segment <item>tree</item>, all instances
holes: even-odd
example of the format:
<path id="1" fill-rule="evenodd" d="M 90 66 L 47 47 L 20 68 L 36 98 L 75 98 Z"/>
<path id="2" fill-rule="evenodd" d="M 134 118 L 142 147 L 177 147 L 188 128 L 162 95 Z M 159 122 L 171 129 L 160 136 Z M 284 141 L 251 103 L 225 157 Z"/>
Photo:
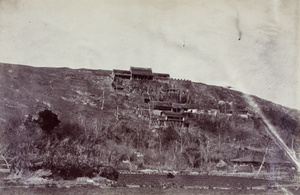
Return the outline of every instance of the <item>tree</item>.
<path id="1" fill-rule="evenodd" d="M 121 94 L 119 94 L 117 90 L 115 90 L 112 95 L 115 103 L 116 105 L 116 110 L 115 114 L 116 120 L 120 120 L 119 114 L 120 114 L 119 112 L 120 106 L 123 106 L 123 103 L 125 99 L 124 98 Z"/>
<path id="2" fill-rule="evenodd" d="M 178 137 L 179 135 L 180 149 L 180 153 L 184 152 L 183 151 L 184 146 L 186 141 L 185 137 L 187 133 L 187 128 L 182 125 L 184 124 L 173 124 L 173 126 L 172 126 L 175 132 L 177 132 Z"/>
<path id="3" fill-rule="evenodd" d="M 37 123 L 43 131 L 47 134 L 51 134 L 53 132 L 54 128 L 58 126 L 60 122 L 56 114 L 55 114 L 51 111 L 47 109 L 38 113 L 39 117 L 35 122 L 37 122 Z"/>
<path id="4" fill-rule="evenodd" d="M 263 157 L 262 162 L 257 173 L 259 174 L 261 171 L 266 159 L 267 154 L 268 156 L 270 146 L 272 142 L 271 138 L 268 136 L 263 136 L 262 141 L 263 139 L 263 141 L 266 145 L 266 147 L 265 152 Z"/>

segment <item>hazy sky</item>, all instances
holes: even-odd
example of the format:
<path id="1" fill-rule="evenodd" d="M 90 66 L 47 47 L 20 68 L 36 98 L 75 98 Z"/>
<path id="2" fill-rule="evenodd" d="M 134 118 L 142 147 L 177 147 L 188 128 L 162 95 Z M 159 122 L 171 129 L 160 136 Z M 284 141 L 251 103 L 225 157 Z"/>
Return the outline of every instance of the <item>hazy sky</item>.
<path id="1" fill-rule="evenodd" d="M 37 66 L 103 69 L 127 69 L 131 66 L 152 67 L 153 71 L 169 73 L 171 77 L 189 79 L 193 81 L 222 86 L 232 86 L 246 93 L 253 94 L 286 106 L 300 109 L 300 93 L 299 80 L 300 76 L 299 61 L 299 11 L 299 0 L 170 0 L 125 0 L 121 1 L 79 0 L 0 0 L 0 62 Z"/>

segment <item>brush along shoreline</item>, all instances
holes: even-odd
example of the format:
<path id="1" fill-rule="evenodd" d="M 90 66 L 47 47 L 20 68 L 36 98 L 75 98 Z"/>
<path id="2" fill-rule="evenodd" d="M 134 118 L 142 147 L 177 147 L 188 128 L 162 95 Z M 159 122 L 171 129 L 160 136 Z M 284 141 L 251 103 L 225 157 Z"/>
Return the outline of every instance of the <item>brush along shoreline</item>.
<path id="1" fill-rule="evenodd" d="M 9 175 L 5 178 L 3 178 L 3 182 L 5 187 L 9 186 L 10 187 L 17 187 L 15 186 L 22 187 L 65 187 L 67 188 L 75 186 L 97 186 L 105 188 L 106 187 L 113 187 L 113 186 L 118 184 L 118 182 L 99 176 L 99 175 L 92 178 L 86 177 L 78 177 L 75 179 L 70 180 L 64 179 L 60 177 L 51 177 L 52 174 L 50 170 L 45 169 L 41 169 L 36 171 L 30 172 L 22 172 L 22 171 L 17 174 L 13 173 Z"/>

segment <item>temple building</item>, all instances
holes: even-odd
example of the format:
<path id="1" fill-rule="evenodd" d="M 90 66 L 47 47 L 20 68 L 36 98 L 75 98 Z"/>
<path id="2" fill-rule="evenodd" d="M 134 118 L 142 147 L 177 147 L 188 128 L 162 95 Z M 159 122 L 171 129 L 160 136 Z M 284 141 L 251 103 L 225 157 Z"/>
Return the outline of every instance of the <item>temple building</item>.
<path id="1" fill-rule="evenodd" d="M 171 77 L 170 76 L 169 74 L 161 73 L 153 73 L 151 68 L 132 67 L 130 67 L 130 70 L 125 70 L 113 69 L 112 75 L 115 82 L 118 78 L 122 79 L 141 80 L 154 80 L 152 79 L 161 80 L 167 80 Z"/>
<path id="2" fill-rule="evenodd" d="M 131 75 L 131 79 L 136 80 L 153 80 L 153 76 L 152 69 L 150 68 L 143 68 L 135 67 L 131 67 L 130 69 Z"/>
<path id="3" fill-rule="evenodd" d="M 113 69 L 113 75 L 114 79 L 118 78 L 125 79 L 130 79 L 131 77 L 131 72 L 126 70 L 123 70 Z"/>

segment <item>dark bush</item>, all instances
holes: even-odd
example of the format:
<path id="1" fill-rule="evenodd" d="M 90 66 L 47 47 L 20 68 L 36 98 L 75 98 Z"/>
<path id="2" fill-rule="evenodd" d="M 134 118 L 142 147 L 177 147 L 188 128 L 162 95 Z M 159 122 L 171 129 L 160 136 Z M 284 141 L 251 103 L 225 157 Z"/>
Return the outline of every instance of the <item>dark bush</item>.
<path id="1" fill-rule="evenodd" d="M 78 177 L 94 177 L 96 174 L 94 170 L 91 167 L 82 165 L 82 166 L 68 165 L 63 165 L 65 166 L 59 166 L 55 167 L 53 166 L 51 167 L 52 175 L 51 177 L 60 177 L 64 179 L 69 180 L 75 179 Z"/>
<path id="2" fill-rule="evenodd" d="M 103 166 L 105 167 L 100 167 L 99 176 L 104 177 L 111 180 L 117 181 L 117 180 L 119 176 L 119 174 L 117 170 L 110 166 Z"/>
<path id="3" fill-rule="evenodd" d="M 38 113 L 39 117 L 36 121 L 37 123 L 43 131 L 47 134 L 51 134 L 53 132 L 54 128 L 58 126 L 60 122 L 58 119 L 57 115 L 53 113 L 49 110 L 47 109 Z"/>

